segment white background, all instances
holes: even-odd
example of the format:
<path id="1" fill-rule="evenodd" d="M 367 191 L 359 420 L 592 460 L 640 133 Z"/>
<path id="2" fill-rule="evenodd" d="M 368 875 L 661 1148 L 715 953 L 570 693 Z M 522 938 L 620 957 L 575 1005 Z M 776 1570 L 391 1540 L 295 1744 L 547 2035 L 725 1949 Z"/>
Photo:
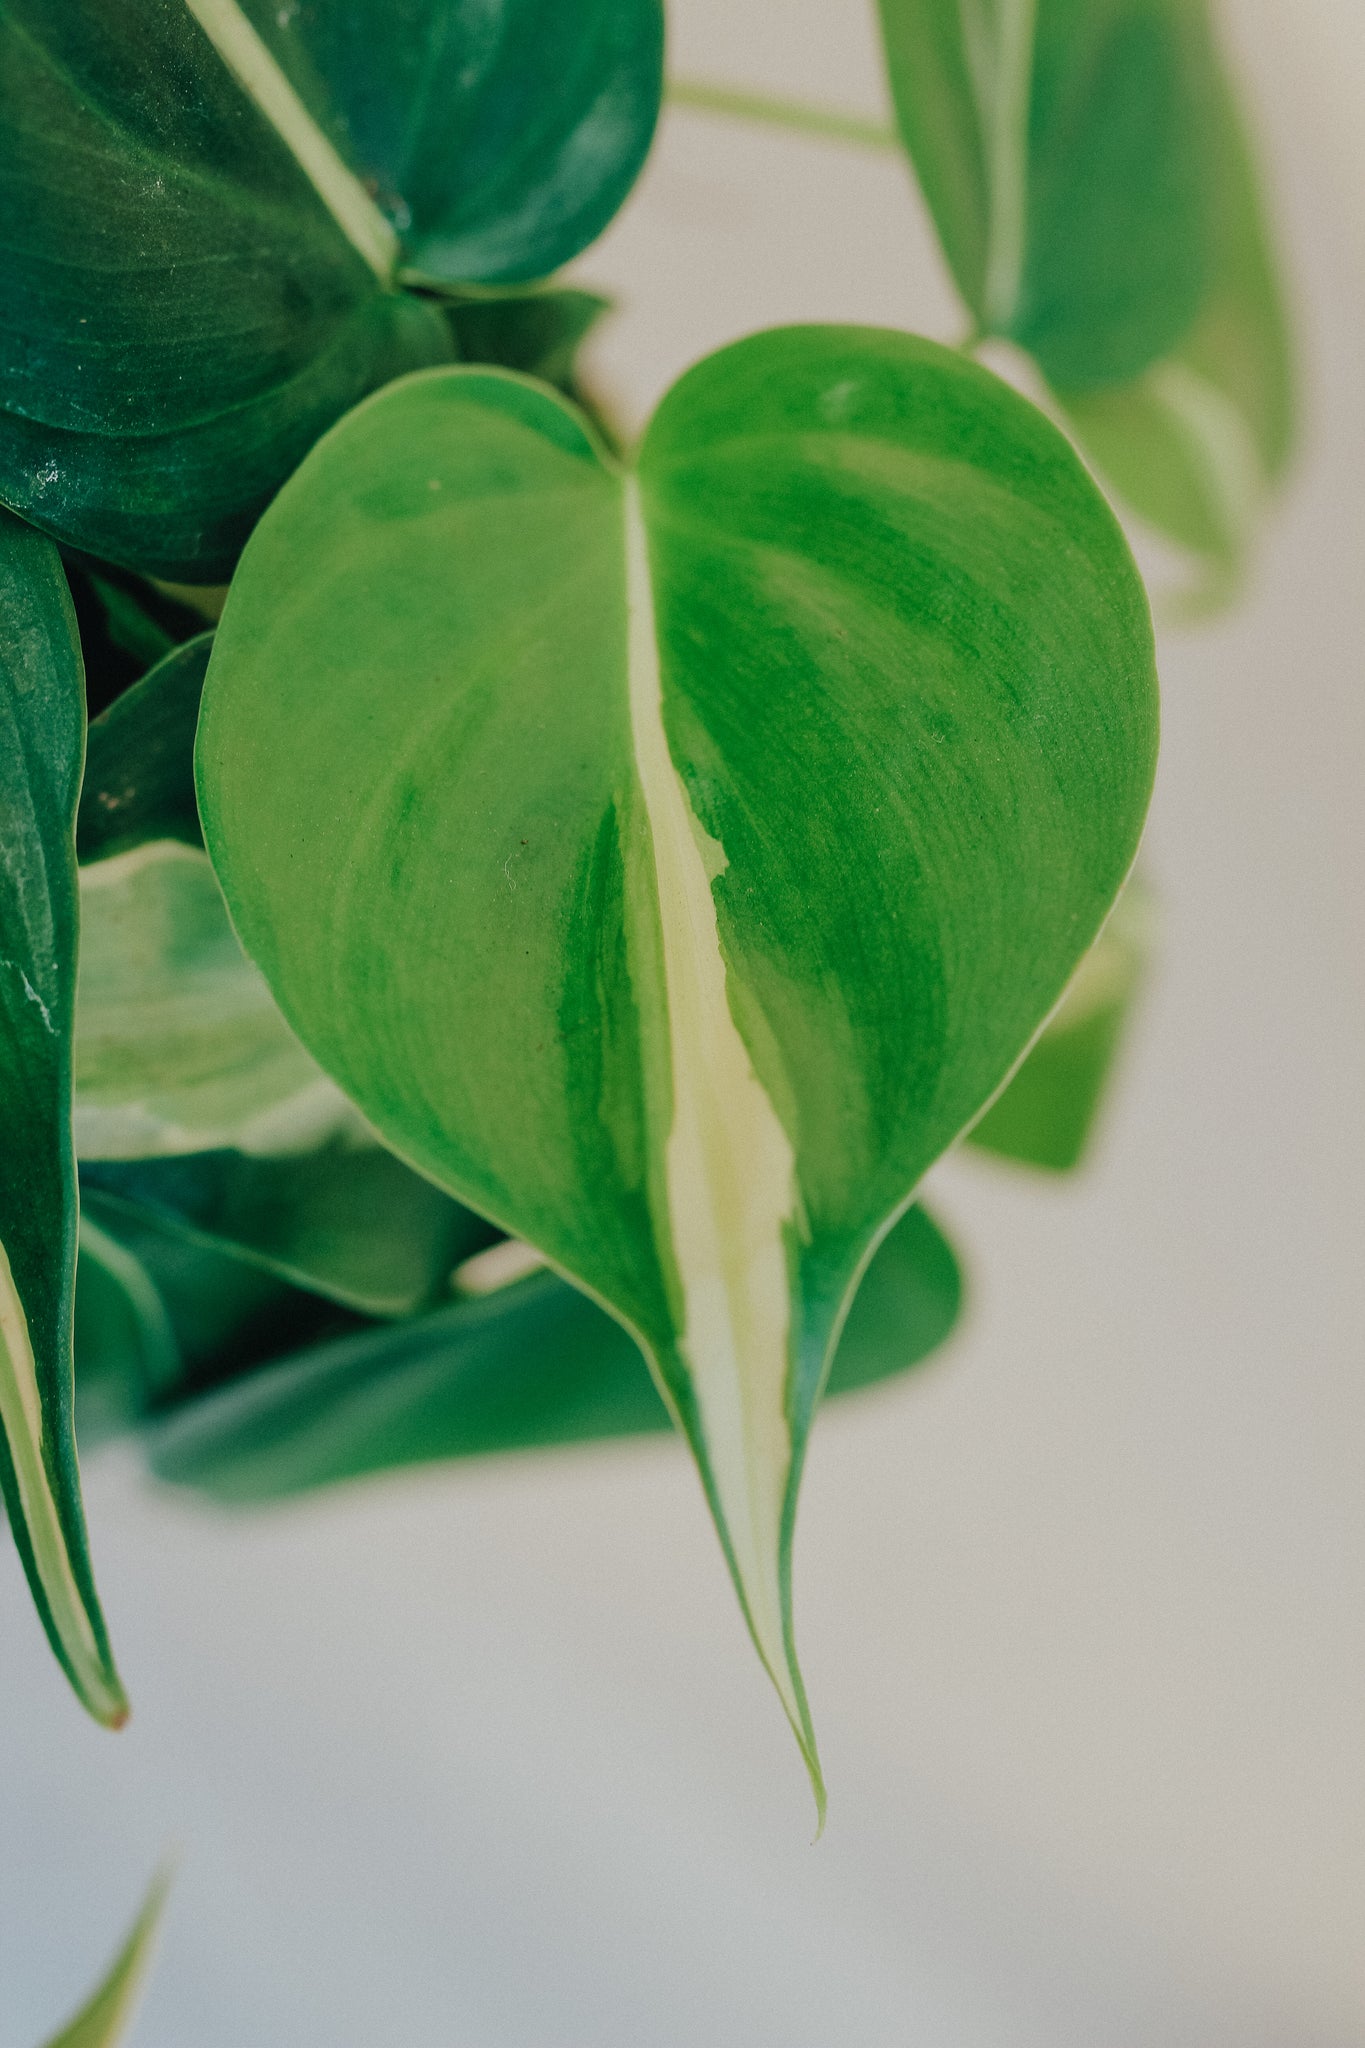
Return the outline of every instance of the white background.
<path id="1" fill-rule="evenodd" d="M 1365 148 L 1365 21 L 1355 0 L 1239 0 L 1227 19 L 1259 116 L 1299 306 L 1308 414 L 1298 474 L 1268 538 L 1257 593 L 1229 622 L 1164 644 L 1165 750 L 1147 857 L 1165 902 L 1164 952 L 1093 1170 L 1063 1186 L 967 1158 L 940 1167 L 931 1193 L 969 1262 L 974 1304 L 962 1336 L 922 1376 L 824 1415 L 811 1458 L 797 1555 L 800 1635 L 832 1790 L 830 1828 L 817 1848 L 800 1764 L 743 1636 L 690 1470 L 667 1442 L 409 1475 L 240 1522 L 150 1490 L 122 1451 L 92 1460 L 88 1490 L 103 1591 L 137 1713 L 118 1740 L 85 1724 L 46 1652 L 8 1545 L 0 1553 L 0 2048 L 33 2048 L 104 1962 L 165 1844 L 183 1857 L 139 2048 L 1140 2048 L 1347 2048 L 1365 2038 L 1365 670 Z M 578 268 L 623 302 L 597 353 L 601 380 L 636 419 L 688 360 L 751 327 L 804 317 L 890 321 L 952 340 L 961 323 L 918 203 L 897 160 L 677 112 L 627 213 Z M 676 69 L 878 113 L 882 94 L 865 0 L 673 0 Z"/>

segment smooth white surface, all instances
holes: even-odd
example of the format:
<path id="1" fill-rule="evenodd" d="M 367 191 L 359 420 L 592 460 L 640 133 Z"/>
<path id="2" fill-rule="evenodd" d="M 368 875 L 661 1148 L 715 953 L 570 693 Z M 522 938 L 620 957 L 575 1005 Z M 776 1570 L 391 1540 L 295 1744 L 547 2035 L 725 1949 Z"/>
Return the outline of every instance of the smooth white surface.
<path id="1" fill-rule="evenodd" d="M 1148 861 L 1166 904 L 1164 954 L 1094 1171 L 1063 1187 L 963 1158 L 934 1175 L 935 1200 L 969 1259 L 975 1300 L 965 1333 L 920 1379 L 826 1412 L 812 1454 L 797 1555 L 800 1637 L 831 1788 L 830 1830 L 814 1850 L 802 1766 L 743 1634 L 691 1472 L 669 1443 L 433 1472 L 238 1521 L 149 1493 L 121 1454 L 94 1461 L 89 1490 L 101 1577 L 136 1718 L 116 1740 L 83 1722 L 37 1634 L 11 1551 L 1 1552 L 0 2048 L 31 2048 L 105 1959 L 168 1840 L 184 1857 L 137 2048 L 1093 2048 L 1347 2048 L 1365 2033 L 1365 884 L 1361 851 L 1365 716 L 1365 160 L 1352 157 L 1342 81 L 1365 72 L 1365 31 L 1354 0 L 1244 0 L 1231 14 L 1257 99 L 1300 294 L 1309 412 L 1300 471 L 1268 542 L 1258 594 L 1230 622 L 1165 646 L 1166 742 Z M 636 417 L 696 354 L 754 326 L 795 318 L 883 319 L 951 338 L 961 323 L 907 179 L 895 162 L 686 115 L 671 118 L 638 199 L 581 270 L 630 301 L 602 343 L 602 373 Z M 865 11 L 847 0 L 674 0 L 678 68 L 875 110 L 879 88 Z"/>

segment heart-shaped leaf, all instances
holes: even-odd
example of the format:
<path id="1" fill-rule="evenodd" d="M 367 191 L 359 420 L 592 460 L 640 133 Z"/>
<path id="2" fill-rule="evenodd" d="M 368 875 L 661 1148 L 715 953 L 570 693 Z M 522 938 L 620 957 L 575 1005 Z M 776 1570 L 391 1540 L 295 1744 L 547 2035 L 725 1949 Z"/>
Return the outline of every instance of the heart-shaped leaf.
<path id="1" fill-rule="evenodd" d="M 83 673 L 74 615 L 56 549 L 36 533 L 0 513 L 0 1103 L 0 1484 L 20 1555 L 49 1638 L 79 1697 L 97 1719 L 116 1726 L 127 1714 L 94 1587 L 81 1499 L 72 1417 L 72 1322 L 77 1239 L 76 1179 L 71 1137 L 72 1038 L 78 919 L 74 829 L 84 743 Z"/>
<path id="2" fill-rule="evenodd" d="M 201 817 L 237 928 L 302 1038 L 398 1151 L 596 1295 L 640 1341 L 695 1452 L 752 1634 L 815 1770 L 790 1624 L 790 1546 L 801 1457 L 827 1363 L 858 1273 L 925 1170 L 999 1085 L 1095 935 L 1132 859 L 1150 788 L 1157 728 L 1150 628 L 1141 588 L 1114 520 L 1062 436 L 1004 384 L 947 350 L 886 331 L 806 328 L 755 336 L 696 367 L 663 401 L 629 477 L 606 462 L 578 415 L 552 393 L 507 375 L 457 369 L 409 379 L 359 408 L 317 448 L 254 534 L 219 626 L 197 742 Z"/>
<path id="3" fill-rule="evenodd" d="M 1127 507 L 1199 560 L 1201 595 L 1218 596 L 1235 579 L 1268 488 L 1284 468 L 1292 430 L 1292 393 L 1285 324 L 1251 159 L 1202 0 L 879 0 L 889 74 L 900 127 L 960 289 L 982 334 L 1009 338 L 1034 356 L 1078 438 Z"/>
<path id="4" fill-rule="evenodd" d="M 264 1501 L 394 1467 L 667 1430 L 671 1419 L 632 1339 L 592 1301 L 544 1271 L 498 1291 L 380 1331 L 360 1333 L 291 1357 L 174 1409 L 151 1429 L 150 1457 L 158 1476 L 235 1502 Z M 961 1278 L 951 1249 L 923 1208 L 910 1209 L 881 1244 L 859 1288 L 836 1350 L 827 1392 L 836 1397 L 904 1372 L 934 1351 L 948 1336 L 960 1310 Z"/>
<path id="5" fill-rule="evenodd" d="M 321 8 L 239 0 L 15 0 L 0 13 L 0 239 L 7 286 L 0 321 L 0 498 L 49 531 L 94 555 L 171 577 L 208 583 L 225 576 L 255 516 L 319 433 L 364 392 L 407 369 L 452 358 L 452 338 L 439 306 L 398 289 L 405 266 L 454 284 L 538 277 L 578 252 L 612 217 L 641 163 L 656 119 L 661 73 L 660 0 L 406 0 L 333 0 Z"/>

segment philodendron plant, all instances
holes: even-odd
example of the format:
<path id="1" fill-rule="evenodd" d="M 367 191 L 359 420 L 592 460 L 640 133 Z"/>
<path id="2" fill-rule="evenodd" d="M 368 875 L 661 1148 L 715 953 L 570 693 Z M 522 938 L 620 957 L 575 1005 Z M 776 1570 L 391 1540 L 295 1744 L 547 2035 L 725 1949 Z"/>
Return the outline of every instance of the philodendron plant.
<path id="1" fill-rule="evenodd" d="M 0 933 L 0 1062 L 7 1141 L 0 1153 L 0 1480 L 40 1615 L 80 1698 L 111 1725 L 126 1711 L 91 1573 L 74 1443 L 135 1426 L 164 1478 L 246 1502 L 400 1464 L 677 1426 L 689 1442 L 746 1621 L 824 1799 L 793 1635 L 791 1553 L 800 1472 L 818 1401 L 909 1367 L 948 1335 L 961 1297 L 955 1257 L 915 1196 L 928 1167 L 958 1138 L 1055 1170 L 1078 1160 L 1146 949 L 1147 899 L 1129 886 L 1156 760 L 1156 690 L 1148 604 L 1123 531 L 1063 424 L 1131 506 L 1229 583 L 1289 433 L 1283 333 L 1244 144 L 1197 0 L 882 0 L 890 76 L 902 127 L 975 326 L 967 349 L 857 326 L 793 327 L 736 341 L 686 373 L 630 448 L 588 394 L 576 350 L 605 301 L 547 278 L 606 225 L 644 159 L 662 92 L 657 0 L 341 0 L 281 7 L 258 0 L 15 0 L 0 17 L 0 224 L 10 279 L 0 323 Z M 971 356 L 990 335 L 1032 352 L 1054 418 Z"/>

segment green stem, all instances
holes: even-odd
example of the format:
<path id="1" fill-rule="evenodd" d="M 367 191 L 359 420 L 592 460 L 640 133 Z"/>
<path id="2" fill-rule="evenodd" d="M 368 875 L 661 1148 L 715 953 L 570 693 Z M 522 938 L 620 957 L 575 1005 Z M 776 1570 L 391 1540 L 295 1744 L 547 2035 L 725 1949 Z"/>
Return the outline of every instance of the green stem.
<path id="1" fill-rule="evenodd" d="M 670 82 L 666 96 L 670 104 L 741 120 L 761 123 L 820 138 L 882 150 L 898 149 L 900 140 L 893 127 L 873 120 L 760 94 L 741 92 L 681 78 Z"/>

